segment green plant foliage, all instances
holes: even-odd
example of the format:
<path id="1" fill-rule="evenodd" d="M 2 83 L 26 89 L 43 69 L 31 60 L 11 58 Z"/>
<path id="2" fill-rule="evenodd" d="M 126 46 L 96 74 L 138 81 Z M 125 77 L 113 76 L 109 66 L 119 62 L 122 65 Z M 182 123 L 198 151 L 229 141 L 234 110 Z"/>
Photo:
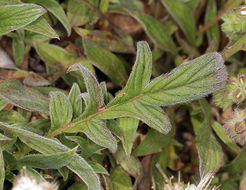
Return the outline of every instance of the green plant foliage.
<path id="1" fill-rule="evenodd" d="M 124 61 L 112 53 L 100 47 L 95 44 L 84 38 L 83 39 L 83 46 L 85 50 L 87 57 L 91 62 L 94 65 L 111 78 L 112 81 L 116 84 L 122 86 L 126 83 L 127 79 L 127 74 Z M 115 73 L 119 73 L 116 76 Z"/>
<path id="2" fill-rule="evenodd" d="M 48 139 L 31 132 L 21 129 L 17 127 L 13 127 L 3 123 L 0 123 L 0 128 L 11 132 L 18 136 L 22 141 L 30 147 L 39 152 L 45 154 L 54 154 L 58 152 L 66 152 L 71 150 L 59 142 L 54 140 Z M 66 166 L 73 171 L 88 185 L 89 189 L 93 189 L 94 190 L 99 189 L 99 180 L 97 176 L 89 164 L 81 157 L 77 154 L 75 154 L 72 159 L 70 163 Z"/>
<path id="3" fill-rule="evenodd" d="M 44 169 L 57 169 L 62 167 L 68 165 L 71 161 L 77 149 L 77 148 L 64 152 L 63 152 L 52 154 L 47 154 L 42 155 L 36 154 L 28 155 L 18 160 L 20 164 L 31 167 L 35 168 Z"/>
<path id="4" fill-rule="evenodd" d="M 209 0 L 208 3 L 206 10 L 205 22 L 208 23 L 214 19 L 216 17 L 217 13 L 217 6 L 215 1 L 211 0 Z M 217 22 L 216 24 L 215 24 L 207 30 L 207 34 L 209 41 L 212 41 L 214 37 L 215 38 L 217 43 L 219 42 L 220 38 L 219 30 L 219 26 Z"/>
<path id="5" fill-rule="evenodd" d="M 186 37 L 192 45 L 195 45 L 196 43 L 196 29 L 195 20 L 192 11 L 186 4 L 181 1 L 165 0 L 161 0 L 162 3 L 165 7 L 169 13 L 174 19 L 180 27 L 184 33 Z"/>
<path id="6" fill-rule="evenodd" d="M 161 49 L 165 51 L 167 51 L 175 55 L 177 54 L 177 48 L 167 30 L 162 24 L 152 17 L 145 14 L 136 12 L 131 12 L 133 13 L 130 13 L 133 17 L 137 19 L 153 42 Z"/>
<path id="7" fill-rule="evenodd" d="M 59 40 L 59 36 L 57 34 L 48 23 L 45 19 L 45 18 L 41 16 L 40 18 L 39 18 L 35 21 L 28 25 L 23 28 L 26 30 L 27 30 L 40 34 L 44 35 L 51 38 L 58 38 Z"/>
<path id="8" fill-rule="evenodd" d="M 0 0 L 0 172 L 0 190 L 14 189 L 23 177 L 40 185 L 53 179 L 60 190 L 116 190 L 150 189 L 161 190 L 180 188 L 184 189 L 223 190 L 244 189 L 245 179 L 246 110 L 245 103 L 246 96 L 245 55 L 244 51 L 246 42 L 245 25 L 246 8 L 242 0 L 205 1 L 197 0 L 163 0 L 159 1 L 121 0 Z M 179 180 L 177 170 L 185 181 Z M 53 183 L 51 189 L 57 189 Z"/>
<path id="9" fill-rule="evenodd" d="M 45 9 L 40 6 L 33 4 L 19 4 L 17 5 L 1 5 L 0 8 L 0 18 L 1 22 L 0 27 L 0 35 L 6 34 L 7 33 L 24 27 L 29 24 L 30 24 L 36 20 L 46 12 Z"/>
<path id="10" fill-rule="evenodd" d="M 113 173 L 111 175 L 110 180 L 111 178 L 112 185 L 114 189 L 128 190 L 132 190 L 133 189 L 132 186 L 131 178 L 128 175 L 122 168 L 118 167 L 113 171 Z"/>
<path id="11" fill-rule="evenodd" d="M 146 138 L 142 141 L 134 151 L 133 154 L 135 156 L 140 156 L 147 155 L 160 150 L 162 148 L 163 148 L 169 144 L 171 140 L 172 136 L 168 134 L 168 135 L 161 134 L 158 132 L 154 130 L 150 130 L 147 134 Z"/>
<path id="12" fill-rule="evenodd" d="M 71 33 L 71 28 L 67 17 L 64 12 L 64 11 L 57 1 L 53 0 L 45 0 L 47 1 L 39 0 L 24 0 L 24 2 L 29 2 L 38 4 L 44 7 L 45 8 L 55 16 L 63 25 L 66 30 L 68 35 L 72 34 Z"/>
<path id="13" fill-rule="evenodd" d="M 23 41 L 17 38 L 13 38 L 12 46 L 15 60 L 16 65 L 19 67 L 22 65 L 24 58 L 25 49 L 25 45 Z"/>
<path id="14" fill-rule="evenodd" d="M 0 83 L 0 97 L 7 102 L 27 110 L 34 111 L 42 112 L 45 113 L 49 113 L 49 100 L 48 98 L 37 91 L 27 87 L 24 87 L 19 81 L 15 80 L 6 80 Z"/>
<path id="15" fill-rule="evenodd" d="M 68 124 L 72 119 L 73 109 L 71 104 L 69 100 L 66 95 L 61 92 L 51 92 L 50 95 L 49 111 L 50 113 L 51 125 L 50 132 L 52 132 L 57 129 L 58 129 L 64 125 Z"/>

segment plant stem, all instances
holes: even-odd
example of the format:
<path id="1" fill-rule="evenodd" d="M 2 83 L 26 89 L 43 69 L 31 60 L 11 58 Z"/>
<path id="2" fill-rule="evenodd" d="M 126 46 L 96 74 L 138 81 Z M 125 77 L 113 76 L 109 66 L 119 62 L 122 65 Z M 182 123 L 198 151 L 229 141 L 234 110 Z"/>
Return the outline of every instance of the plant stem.
<path id="1" fill-rule="evenodd" d="M 240 39 L 231 46 L 229 46 L 225 47 L 223 51 L 222 52 L 222 56 L 224 59 L 225 60 L 226 60 L 232 56 L 234 54 L 241 50 L 242 46 L 246 43 L 246 34 L 244 34 Z"/>

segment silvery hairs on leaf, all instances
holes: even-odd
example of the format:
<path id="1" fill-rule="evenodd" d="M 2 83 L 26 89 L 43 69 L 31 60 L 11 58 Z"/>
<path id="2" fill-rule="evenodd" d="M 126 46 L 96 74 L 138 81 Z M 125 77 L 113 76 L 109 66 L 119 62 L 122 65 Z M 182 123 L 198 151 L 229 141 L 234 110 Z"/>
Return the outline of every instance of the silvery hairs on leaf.
<path id="1" fill-rule="evenodd" d="M 212 52 L 199 57 L 188 62 L 182 64 L 168 73 L 160 76 L 151 81 L 149 85 L 143 90 L 143 96 L 139 98 L 142 103 L 152 105 L 160 105 L 164 106 L 176 104 L 198 99 L 203 97 L 218 90 L 224 86 L 226 82 L 228 74 L 227 73 L 222 56 L 217 52 Z"/>

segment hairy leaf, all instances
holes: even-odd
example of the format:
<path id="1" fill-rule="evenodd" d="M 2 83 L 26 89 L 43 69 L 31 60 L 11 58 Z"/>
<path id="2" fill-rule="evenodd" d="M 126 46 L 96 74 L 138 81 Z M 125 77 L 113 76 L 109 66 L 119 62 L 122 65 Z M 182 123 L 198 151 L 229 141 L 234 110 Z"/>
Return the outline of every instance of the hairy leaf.
<path id="1" fill-rule="evenodd" d="M 150 38 L 157 46 L 158 47 L 163 50 L 171 53 L 175 55 L 177 54 L 177 49 L 175 44 L 172 39 L 165 26 L 158 21 L 153 17 L 143 13 L 134 12 L 130 12 L 130 13 L 141 25 L 145 31 L 146 33 Z"/>
<path id="2" fill-rule="evenodd" d="M 8 102 L 18 107 L 31 111 L 36 111 L 40 112 L 49 113 L 49 100 L 48 98 L 37 91 L 30 88 L 24 87 L 19 81 L 10 79 L 12 80 L 7 80 L 0 82 L 0 97 L 7 102 Z"/>
<path id="3" fill-rule="evenodd" d="M 0 129 L 9 131 L 15 134 L 26 144 L 30 147 L 39 152 L 45 154 L 53 154 L 59 152 L 66 152 L 70 150 L 70 149 L 65 146 L 58 141 L 59 140 L 54 140 L 40 136 L 34 133 L 24 130 L 20 128 L 19 129 L 17 125 L 14 125 L 15 127 L 8 125 L 4 123 L 0 122 Z M 79 176 L 87 185 L 89 190 L 96 190 L 100 189 L 100 182 L 98 177 L 89 164 L 81 157 L 77 154 L 75 153 L 71 161 L 67 166 L 67 167 Z"/>
<path id="4" fill-rule="evenodd" d="M 50 92 L 50 99 L 49 110 L 50 114 L 51 124 L 50 132 L 52 132 L 57 129 L 58 129 L 64 125 L 68 124 L 72 119 L 72 117 L 73 111 L 72 106 L 69 100 L 65 94 L 61 92 L 57 91 L 58 92 L 53 91 L 55 92 Z"/>
<path id="5" fill-rule="evenodd" d="M 65 14 L 63 9 L 59 4 L 57 1 L 53 0 L 24 0 L 24 2 L 30 2 L 38 4 L 44 7 L 45 8 L 55 16 L 62 24 L 66 30 L 68 34 L 68 37 L 71 33 L 71 28 L 68 19 Z"/>
<path id="6" fill-rule="evenodd" d="M 170 134 L 166 135 L 164 135 L 154 130 L 150 130 L 147 134 L 146 138 L 140 143 L 134 151 L 133 154 L 135 156 L 141 156 L 151 154 L 155 152 L 168 145 L 170 142 L 172 138 L 172 137 Z"/>
<path id="7" fill-rule="evenodd" d="M 206 120 L 201 127 L 198 133 L 196 138 L 198 151 L 200 160 L 200 175 L 203 176 L 207 174 L 212 172 L 212 173 L 217 171 L 221 166 L 223 163 L 223 158 L 224 156 L 222 148 L 218 141 L 216 139 L 212 132 L 211 127 L 207 124 Z"/>
<path id="8" fill-rule="evenodd" d="M 48 23 L 42 15 L 41 17 L 40 17 L 35 21 L 28 25 L 23 28 L 26 30 L 27 30 L 41 34 L 51 38 L 58 38 L 59 40 L 59 37 L 55 31 L 53 29 Z"/>
<path id="9" fill-rule="evenodd" d="M 192 10 L 183 2 L 181 1 L 165 0 L 161 0 L 162 3 L 169 13 L 174 19 L 183 31 L 186 37 L 192 45 L 195 45 L 196 41 L 196 26 L 195 21 Z"/>
<path id="10" fill-rule="evenodd" d="M 44 169 L 57 169 L 68 165 L 71 161 L 75 153 L 76 153 L 77 147 L 75 148 L 65 152 L 60 152 L 52 154 L 42 154 L 44 155 L 38 154 L 34 154 L 25 156 L 22 158 L 17 161 L 19 162 L 23 165 L 35 168 Z"/>
<path id="11" fill-rule="evenodd" d="M 73 110 L 73 118 L 75 118 L 79 116 L 82 112 L 82 100 L 80 96 L 79 97 L 80 93 L 80 89 L 77 83 L 74 83 L 69 93 L 69 100 L 72 106 Z"/>
<path id="12" fill-rule="evenodd" d="M 16 66 L 20 67 L 22 65 L 24 58 L 25 49 L 25 45 L 23 41 L 17 38 L 13 38 L 12 45 L 13 52 Z"/>
<path id="13" fill-rule="evenodd" d="M 81 150 L 81 154 L 83 158 L 87 158 L 94 154 L 95 153 L 101 150 L 105 149 L 105 148 L 100 146 L 96 144 L 92 141 L 89 139 L 78 136 L 66 136 L 66 138 L 80 145 Z"/>
<path id="14" fill-rule="evenodd" d="M 148 42 L 142 41 L 143 42 L 138 42 L 137 47 L 137 57 L 131 73 L 126 85 L 123 90 L 122 89 L 115 98 L 107 105 L 110 106 L 124 102 L 129 99 L 140 94 L 145 87 L 149 83 L 151 75 L 152 65 L 152 57 L 150 49 L 147 43 Z"/>
<path id="15" fill-rule="evenodd" d="M 84 25 L 88 23 L 92 23 L 96 21 L 98 17 L 98 14 L 93 10 L 91 8 L 85 1 L 81 0 L 69 0 L 68 2 L 67 9 L 67 13 L 70 24 L 72 27 L 76 26 L 80 26 Z"/>
<path id="16" fill-rule="evenodd" d="M 96 118 L 103 119 L 110 119 L 124 117 L 129 117 L 141 120 L 142 121 L 151 127 L 162 133 L 167 133 L 171 130 L 171 125 L 167 116 L 161 108 L 156 106 L 146 105 L 136 100 L 134 101 L 130 101 L 127 103 L 122 104 L 113 106 L 106 109 L 99 114 L 95 116 Z"/>
<path id="17" fill-rule="evenodd" d="M 209 0 L 207 6 L 205 18 L 205 23 L 207 24 L 213 20 L 217 15 L 217 6 L 215 1 L 213 0 Z M 219 25 L 218 23 L 214 23 L 211 27 L 207 29 L 207 34 L 209 41 L 212 41 L 215 36 L 215 38 L 217 43 L 219 43 L 220 34 L 219 29 Z"/>
<path id="18" fill-rule="evenodd" d="M 102 174 L 109 175 L 109 174 L 105 168 L 101 165 L 95 162 L 90 162 L 92 161 L 88 162 L 89 164 L 93 169 L 96 173 Z"/>
<path id="19" fill-rule="evenodd" d="M 7 33 L 21 28 L 31 23 L 36 20 L 46 12 L 45 9 L 40 6 L 33 4 L 19 4 L 15 5 L 6 5 L 0 6 L 0 21 L 1 19 L 0 28 L 0 35 L 6 34 Z"/>
<path id="20" fill-rule="evenodd" d="M 82 120 L 71 124 L 73 126 L 68 127 L 65 131 L 66 132 L 72 133 L 77 132 L 82 132 L 86 134 L 89 139 L 90 139 L 97 144 L 103 147 L 109 148 L 112 152 L 115 152 L 117 149 L 117 142 L 113 135 L 111 133 L 106 126 L 106 121 L 101 120 L 97 119 L 92 119 L 88 121 L 86 121 Z"/>
<path id="21" fill-rule="evenodd" d="M 88 106 L 87 107 L 86 113 L 91 112 L 93 113 L 104 105 L 104 99 L 102 91 L 98 82 L 96 78 L 93 74 L 93 73 L 81 65 L 80 64 L 76 64 L 69 67 L 68 72 L 73 71 L 78 69 L 81 73 L 84 79 L 87 91 L 89 94 L 90 101 Z"/>
<path id="22" fill-rule="evenodd" d="M 246 168 L 245 162 L 246 160 L 246 148 L 242 149 L 241 153 L 229 164 L 226 167 L 225 165 L 225 169 L 233 174 L 237 174 L 245 170 Z"/>
<path id="23" fill-rule="evenodd" d="M 188 62 L 182 64 L 178 67 L 173 70 L 169 73 L 156 78 L 145 88 L 139 100 L 145 104 L 158 105 L 170 105 L 184 102 L 197 99 L 205 96 L 223 87 L 225 83 L 227 78 L 227 74 L 223 59 L 219 53 L 214 52 L 212 53 L 208 53 L 195 59 Z"/>
<path id="24" fill-rule="evenodd" d="M 236 155 L 240 153 L 241 149 L 239 147 L 230 137 L 225 134 L 225 130 L 220 123 L 216 122 L 213 122 L 212 127 L 215 132 L 220 139 L 226 144 L 230 151 Z"/>
<path id="25" fill-rule="evenodd" d="M 138 127 L 139 121 L 138 119 L 130 118 L 120 118 L 118 119 L 119 123 L 119 126 L 121 130 L 122 134 L 122 144 L 127 156 L 130 156 L 132 149 L 133 143 L 136 133 L 136 131 Z"/>
<path id="26" fill-rule="evenodd" d="M 112 53 L 97 45 L 84 38 L 83 39 L 83 44 L 87 57 L 92 63 L 94 65 L 98 68 L 109 77 L 112 81 L 114 83 L 118 85 L 122 86 L 126 83 L 127 79 L 127 73 L 125 67 L 125 62 Z"/>
<path id="27" fill-rule="evenodd" d="M 59 63 L 63 65 L 64 66 L 68 66 L 77 59 L 77 55 L 76 54 L 72 52 L 62 48 L 56 45 L 40 42 L 36 42 L 35 41 L 34 46 L 36 50 L 40 56 L 42 60 L 44 60 L 47 65 L 52 66 L 53 66 Z"/>
<path id="28" fill-rule="evenodd" d="M 131 179 L 129 175 L 120 167 L 118 167 L 115 169 L 114 170 L 110 176 L 110 179 L 112 183 L 112 185 L 114 189 L 125 190 L 133 190 Z"/>
<path id="29" fill-rule="evenodd" d="M 136 158 L 132 156 L 128 157 L 126 156 L 125 151 L 124 151 L 122 146 L 119 146 L 118 151 L 117 149 L 116 156 L 118 161 L 121 167 L 129 174 L 137 178 L 141 175 L 142 167 L 142 166 L 139 160 Z"/>

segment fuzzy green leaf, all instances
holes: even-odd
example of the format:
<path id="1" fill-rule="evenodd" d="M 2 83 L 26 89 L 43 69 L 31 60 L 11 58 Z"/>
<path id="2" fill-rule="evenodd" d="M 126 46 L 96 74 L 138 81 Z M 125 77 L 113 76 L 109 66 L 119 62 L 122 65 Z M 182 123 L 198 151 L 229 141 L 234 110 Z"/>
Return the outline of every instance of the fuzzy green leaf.
<path id="1" fill-rule="evenodd" d="M 212 127 L 215 132 L 219 138 L 224 142 L 222 143 L 225 143 L 231 152 L 235 155 L 239 154 L 241 150 L 237 144 L 228 136 L 225 133 L 225 129 L 220 125 L 221 124 L 217 122 L 213 122 Z"/>
<path id="2" fill-rule="evenodd" d="M 81 151 L 81 156 L 82 154 L 83 158 L 87 158 L 94 154 L 95 153 L 101 150 L 105 149 L 105 148 L 100 146 L 96 144 L 92 141 L 89 139 L 78 136 L 66 136 L 66 138 L 80 145 Z"/>
<path id="3" fill-rule="evenodd" d="M 212 0 L 209 0 L 207 5 L 205 19 L 205 23 L 207 24 L 213 20 L 217 15 L 217 8 L 216 1 Z M 217 43 L 219 43 L 220 36 L 219 25 L 218 23 L 214 23 L 211 27 L 207 29 L 207 34 L 209 41 L 212 41 L 215 36 L 215 38 Z"/>
<path id="4" fill-rule="evenodd" d="M 118 13 L 126 14 L 127 11 L 126 10 L 134 11 L 138 11 L 142 12 L 144 11 L 144 7 L 142 2 L 134 0 L 135 1 L 129 0 L 118 0 L 114 1 L 111 1 L 111 4 L 109 6 L 109 12 Z"/>
<path id="5" fill-rule="evenodd" d="M 151 154 L 155 152 L 168 145 L 170 142 L 172 138 L 172 137 L 170 134 L 166 135 L 164 135 L 154 130 L 150 130 L 147 134 L 146 138 L 140 143 L 134 151 L 133 154 L 135 156 L 141 156 Z"/>
<path id="6" fill-rule="evenodd" d="M 55 16 L 62 24 L 66 30 L 68 34 L 68 37 L 71 33 L 71 28 L 68 19 L 65 14 L 64 10 L 63 9 L 57 1 L 53 0 L 24 0 L 24 2 L 30 2 L 38 4 L 44 7 L 45 8 Z"/>
<path id="7" fill-rule="evenodd" d="M 94 65 L 98 68 L 110 78 L 112 82 L 118 85 L 122 86 L 126 83 L 127 79 L 127 73 L 125 67 L 125 62 L 112 53 L 99 46 L 88 40 L 84 38 L 83 39 L 83 44 L 87 57 L 92 63 Z"/>
<path id="8" fill-rule="evenodd" d="M 75 153 L 76 153 L 77 147 L 75 148 L 65 152 L 60 152 L 52 154 L 46 154 L 40 155 L 42 154 L 36 154 L 28 155 L 18 160 L 18 162 L 19 162 L 23 165 L 35 168 L 44 169 L 57 169 L 68 165 L 71 161 Z"/>
<path id="9" fill-rule="evenodd" d="M 129 78 L 126 85 L 123 90 L 121 90 L 119 94 L 107 105 L 110 106 L 124 102 L 129 99 L 140 94 L 145 87 L 149 83 L 151 75 L 152 67 L 152 54 L 147 42 L 143 41 L 137 43 L 137 55 L 136 60 Z"/>
<path id="10" fill-rule="evenodd" d="M 130 156 L 132 149 L 133 143 L 136 133 L 136 131 L 138 127 L 139 121 L 138 119 L 130 118 L 120 118 L 118 119 L 119 123 L 119 126 L 121 130 L 122 134 L 122 144 L 127 156 Z"/>
<path id="11" fill-rule="evenodd" d="M 225 167 L 226 170 L 233 174 L 237 174 L 245 170 L 246 168 L 245 161 L 246 163 L 246 148 L 245 148 L 243 149 L 242 149 L 241 153 L 229 164 Z"/>
<path id="12" fill-rule="evenodd" d="M 13 52 L 16 66 L 20 67 L 22 64 L 24 59 L 25 47 L 24 41 L 17 38 L 13 38 L 12 45 Z"/>
<path id="13" fill-rule="evenodd" d="M 42 60 L 44 60 L 46 64 L 50 66 L 54 66 L 58 63 L 64 66 L 68 66 L 77 59 L 78 56 L 74 53 L 70 51 L 64 49 L 56 45 L 45 43 L 39 42 L 35 42 L 34 45 L 35 48 Z"/>
<path id="14" fill-rule="evenodd" d="M 91 72 L 86 68 L 79 64 L 74 64 L 76 65 L 73 65 L 68 68 L 68 72 L 73 71 L 78 69 L 81 73 L 84 79 L 87 91 L 89 94 L 90 101 L 88 106 L 87 107 L 86 113 L 91 112 L 93 113 L 104 105 L 104 99 L 102 91 L 98 82 L 96 78 L 93 74 L 92 72 Z"/>
<path id="15" fill-rule="evenodd" d="M 58 140 L 54 140 L 40 136 L 36 134 L 22 129 L 17 127 L 17 125 L 14 127 L 1 122 L 0 123 L 0 129 L 9 131 L 13 133 L 19 137 L 22 141 L 30 147 L 39 152 L 43 154 L 54 154 L 58 152 L 66 152 L 70 150 L 72 149 L 70 149 L 59 142 Z M 98 177 L 89 164 L 81 157 L 77 154 L 75 153 L 71 161 L 67 166 L 67 167 L 79 176 L 87 185 L 89 190 L 96 190 L 100 189 L 100 182 Z"/>
<path id="16" fill-rule="evenodd" d="M 171 53 L 175 55 L 177 54 L 177 50 L 176 46 L 166 28 L 163 24 L 158 21 L 153 17 L 143 13 L 135 12 L 130 12 L 130 13 L 141 25 L 142 26 L 146 33 L 150 38 L 157 46 L 158 47 L 164 51 L 170 52 Z"/>
<path id="17" fill-rule="evenodd" d="M 215 172 L 220 168 L 223 163 L 224 154 L 221 146 L 213 134 L 211 128 L 207 122 L 205 121 L 201 127 L 198 133 L 196 138 L 198 150 L 200 161 L 200 175 L 203 176 L 207 174 L 208 173 Z"/>
<path id="18" fill-rule="evenodd" d="M 0 150 L 0 189 L 3 189 L 4 179 L 5 181 L 5 176 L 4 161 L 1 147 Z"/>
<path id="19" fill-rule="evenodd" d="M 11 5 L 20 4 L 20 1 L 18 0 L 1 0 L 0 3 L 0 5 Z"/>
<path id="20" fill-rule="evenodd" d="M 122 146 L 119 146 L 118 151 L 117 149 L 116 156 L 117 160 L 122 168 L 129 174 L 134 177 L 137 178 L 141 175 L 142 167 L 141 162 L 136 158 L 132 156 L 128 157 L 125 153 Z"/>
<path id="21" fill-rule="evenodd" d="M 51 38 L 58 38 L 59 40 L 59 37 L 55 31 L 53 29 L 48 23 L 45 18 L 41 16 L 40 18 L 39 18 L 35 21 L 28 25 L 23 28 L 26 30 L 27 30 L 37 33 L 44 35 Z"/>
<path id="22" fill-rule="evenodd" d="M 97 119 L 92 119 L 88 121 L 86 121 L 82 120 L 75 123 L 71 123 L 72 127 L 67 128 L 65 131 L 66 132 L 72 133 L 77 132 L 82 132 L 86 134 L 89 139 L 90 139 L 97 144 L 103 147 L 109 148 L 112 152 L 115 152 L 117 149 L 117 141 L 106 126 L 106 121 L 101 120 Z"/>
<path id="23" fill-rule="evenodd" d="M 162 3 L 169 13 L 174 19 L 183 31 L 186 37 L 192 45 L 195 45 L 196 43 L 196 26 L 194 17 L 193 12 L 185 3 L 181 1 L 165 0 L 161 0 Z"/>
<path id="24" fill-rule="evenodd" d="M 197 99 L 205 96 L 223 87 L 225 83 L 227 78 L 227 74 L 223 59 L 221 55 L 216 52 L 208 53 L 195 59 L 188 62 L 182 64 L 178 67 L 173 70 L 169 73 L 156 78 L 145 88 L 139 100 L 145 104 L 158 105 L 170 105 L 180 103 Z"/>
<path id="25" fill-rule="evenodd" d="M 67 13 L 70 24 L 72 27 L 77 26 L 81 26 L 86 24 L 95 22 L 98 18 L 98 14 L 92 9 L 91 8 L 85 1 L 81 0 L 69 0 L 68 2 L 67 9 Z M 92 2 L 91 0 L 90 2 Z"/>
<path id="26" fill-rule="evenodd" d="M 30 111 L 34 111 L 46 113 L 49 113 L 49 101 L 48 97 L 44 96 L 40 93 L 37 91 L 30 88 L 24 87 L 19 81 L 15 80 L 6 80 L 1 82 L 0 83 L 0 97 L 7 102 L 12 104 L 16 106 Z"/>
<path id="27" fill-rule="evenodd" d="M 51 124 L 50 132 L 52 132 L 57 129 L 58 129 L 64 125 L 68 124 L 72 119 L 72 117 L 73 111 L 72 106 L 69 100 L 65 94 L 61 92 L 57 91 L 58 92 L 53 91 L 55 92 L 50 92 L 50 99 L 49 110 L 50 114 Z"/>
<path id="28" fill-rule="evenodd" d="M 31 23 L 36 20 L 46 12 L 45 9 L 40 6 L 33 4 L 20 4 L 16 5 L 8 5 L 0 6 L 0 21 L 1 19 L 0 28 L 0 35 L 6 34 L 7 33 L 21 28 Z"/>
<path id="29" fill-rule="evenodd" d="M 12 139 L 0 133 L 0 141 L 8 141 Z"/>
<path id="30" fill-rule="evenodd" d="M 167 116 L 161 108 L 156 106 L 146 105 L 136 100 L 135 101 L 131 101 L 127 103 L 122 104 L 113 106 L 107 109 L 96 116 L 96 118 L 103 119 L 110 119 L 122 117 L 129 117 L 141 120 L 142 121 L 151 127 L 162 133 L 167 133 L 171 130 L 171 125 Z"/>
<path id="31" fill-rule="evenodd" d="M 131 179 L 129 175 L 120 167 L 117 167 L 112 173 L 110 176 L 110 179 L 112 183 L 113 187 L 113 189 L 120 190 L 133 190 Z"/>
<path id="32" fill-rule="evenodd" d="M 135 137 L 139 122 L 139 120 L 138 119 L 123 117 L 118 119 L 119 122 L 119 126 L 121 130 L 122 134 L 122 144 L 127 156 L 130 156 L 132 151 L 133 141 Z"/>
<path id="33" fill-rule="evenodd" d="M 80 96 L 79 96 L 81 92 L 80 93 L 80 89 L 77 83 L 74 83 L 69 93 L 69 100 L 72 106 L 73 110 L 73 118 L 75 118 L 79 116 L 82 112 L 82 100 Z"/>
<path id="34" fill-rule="evenodd" d="M 109 175 L 109 174 L 105 168 L 101 165 L 95 162 L 90 162 L 92 161 L 88 162 L 89 164 L 93 169 L 96 173 L 100 174 Z"/>

